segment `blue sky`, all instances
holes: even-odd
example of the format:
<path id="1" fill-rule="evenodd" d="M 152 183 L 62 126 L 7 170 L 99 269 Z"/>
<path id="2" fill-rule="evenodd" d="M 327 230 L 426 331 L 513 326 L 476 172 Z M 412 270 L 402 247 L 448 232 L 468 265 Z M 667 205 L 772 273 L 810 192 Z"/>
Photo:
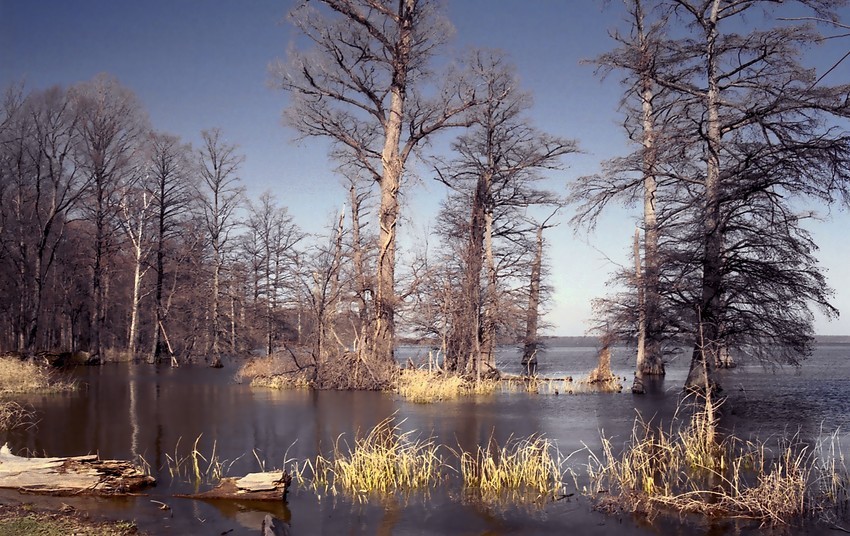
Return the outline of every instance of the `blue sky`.
<path id="1" fill-rule="evenodd" d="M 74 84 L 107 71 L 137 93 L 157 130 L 174 133 L 197 145 L 202 128 L 220 127 L 229 141 L 238 144 L 246 159 L 241 175 L 252 199 L 269 188 L 306 231 L 318 233 L 344 201 L 345 192 L 326 157 L 326 145 L 317 139 L 294 144 L 295 133 L 282 126 L 280 116 L 288 97 L 269 86 L 268 64 L 285 56 L 286 48 L 297 36 L 283 20 L 293 1 L 149 0 L 136 2 L 113 0 L 44 1 L 0 0 L 0 87 L 23 79 L 29 88 Z M 549 178 L 551 188 L 562 190 L 575 177 L 597 171 L 602 160 L 628 150 L 617 109 L 621 91 L 615 76 L 603 82 L 594 76 L 593 67 L 580 63 L 612 47 L 607 31 L 622 24 L 619 1 L 602 8 L 602 2 L 553 0 L 449 0 L 446 7 L 457 32 L 450 46 L 460 51 L 469 46 L 505 49 L 516 66 L 523 86 L 535 96 L 532 118 L 538 127 L 553 134 L 577 139 L 584 154 L 566 158 L 567 169 Z M 554 299 L 547 318 L 556 334 L 579 335 L 586 331 L 591 299 L 605 293 L 605 282 L 617 263 L 626 263 L 637 212 L 616 209 L 606 215 L 593 236 L 576 236 L 566 223 L 548 233 Z M 850 223 L 848 211 L 833 208 L 830 220 L 809 226 L 821 248 L 819 256 L 836 293 L 834 302 L 844 314 L 838 321 L 817 320 L 816 329 L 820 334 L 850 334 L 850 251 L 845 242 Z M 407 187 L 401 231 L 406 244 L 422 241 L 429 235 L 443 189 L 430 179 L 427 170 L 420 170 L 419 179 Z M 831 64 L 850 49 L 849 39 L 842 39 L 817 52 L 818 63 Z M 831 83 L 846 82 L 850 63 L 834 71 Z M 844 21 L 850 20 L 850 10 L 844 8 Z"/>

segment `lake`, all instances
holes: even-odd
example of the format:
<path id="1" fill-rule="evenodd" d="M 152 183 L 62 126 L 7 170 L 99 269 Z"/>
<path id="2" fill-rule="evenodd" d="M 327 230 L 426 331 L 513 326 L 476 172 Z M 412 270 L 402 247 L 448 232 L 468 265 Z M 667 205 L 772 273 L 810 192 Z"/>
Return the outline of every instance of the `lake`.
<path id="1" fill-rule="evenodd" d="M 57 505 L 65 503 L 107 518 L 135 520 L 140 529 L 155 534 L 258 534 L 266 512 L 290 523 L 292 534 L 640 534 L 761 534 L 757 526 L 740 521 L 705 522 L 692 519 L 645 519 L 599 513 L 580 494 L 537 508 L 519 505 L 488 505 L 465 499 L 457 482 L 446 482 L 427 494 L 361 503 L 334 496 L 326 497 L 294 485 L 285 503 L 216 503 L 174 498 L 174 494 L 194 492 L 193 485 L 169 475 L 168 459 L 187 455 L 198 436 L 198 450 L 207 457 L 214 451 L 233 477 L 265 468 L 282 467 L 285 458 L 303 460 L 331 450 L 338 437 L 352 445 L 358 432 L 365 433 L 384 418 L 393 417 L 403 431 L 412 430 L 455 449 L 473 450 L 493 438 L 502 445 L 509 438 L 541 434 L 556 442 L 563 456 L 573 453 L 567 463 L 580 476 L 589 456 L 584 446 L 599 453 L 600 431 L 620 445 L 629 436 L 637 410 L 646 418 L 669 419 L 676 410 L 688 365 L 688 352 L 668 364 L 668 374 L 660 389 L 642 397 L 630 394 L 632 350 L 616 348 L 611 367 L 625 381 L 623 394 L 542 395 L 511 392 L 428 405 L 412 404 L 388 393 L 292 390 L 276 391 L 235 384 L 233 366 L 223 369 L 114 364 L 68 371 L 83 387 L 76 393 L 23 397 L 37 411 L 37 426 L 12 431 L 6 439 L 15 454 L 63 456 L 97 453 L 104 458 L 131 459 L 141 455 L 160 484 L 143 497 L 115 499 L 45 498 L 2 492 L 1 498 Z M 720 373 L 726 401 L 722 426 L 742 437 L 765 437 L 798 432 L 804 440 L 814 440 L 822 433 L 850 429 L 850 345 L 821 345 L 802 368 L 767 369 L 753 363 Z M 596 349 L 587 347 L 551 347 L 538 357 L 540 375 L 582 377 L 595 366 Z M 497 362 L 505 372 L 519 373 L 519 351 L 515 348 L 500 348 Z M 818 527 L 798 527 L 791 534 L 818 534 Z M 417 354 L 418 348 L 401 348 L 400 355 Z M 576 492 L 570 478 L 567 491 Z M 157 501 L 170 505 L 163 511 Z"/>

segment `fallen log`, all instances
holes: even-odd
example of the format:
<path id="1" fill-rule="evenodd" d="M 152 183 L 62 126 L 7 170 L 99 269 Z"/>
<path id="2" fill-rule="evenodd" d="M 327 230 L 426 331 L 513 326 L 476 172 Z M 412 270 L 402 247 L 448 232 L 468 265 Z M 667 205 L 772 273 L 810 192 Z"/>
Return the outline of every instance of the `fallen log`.
<path id="1" fill-rule="evenodd" d="M 156 484 L 155 478 L 145 474 L 131 462 L 118 460 L 102 460 L 96 455 L 70 457 L 30 458 L 15 456 L 11 452 L 7 444 L 0 448 L 0 488 L 15 489 L 23 492 L 64 496 L 71 495 L 129 495 Z"/>
<path id="2" fill-rule="evenodd" d="M 222 478 L 219 484 L 213 489 L 199 493 L 187 495 L 177 495 L 178 497 L 195 499 L 214 500 L 220 499 L 227 500 L 246 500 L 267 501 L 284 499 L 291 483 L 291 475 L 281 471 L 269 471 L 271 472 L 250 473 L 243 477 L 228 477 Z"/>

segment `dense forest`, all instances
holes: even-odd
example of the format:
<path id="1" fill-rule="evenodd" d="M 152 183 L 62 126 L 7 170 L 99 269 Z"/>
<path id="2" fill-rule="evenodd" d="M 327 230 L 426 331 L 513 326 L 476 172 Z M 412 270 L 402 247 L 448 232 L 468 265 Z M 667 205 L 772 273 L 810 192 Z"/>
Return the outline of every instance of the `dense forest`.
<path id="1" fill-rule="evenodd" d="M 249 200 L 241 181 L 239 144 L 217 129 L 204 130 L 197 147 L 154 127 L 133 91 L 106 73 L 68 87 L 28 88 L 19 83 L 4 90 L 0 119 L 0 349 L 28 354 L 80 350 L 103 359 L 222 363 L 222 358 L 288 351 L 299 365 L 315 367 L 320 386 L 376 388 L 386 384 L 400 338 L 422 339 L 440 348 L 447 369 L 475 378 L 495 374 L 495 347 L 506 342 L 523 344 L 523 362 L 534 362 L 548 294 L 546 240 L 569 214 L 575 231 L 593 227 L 601 214 L 622 204 L 642 207 L 632 267 L 613 275 L 613 292 L 596 303 L 595 333 L 605 340 L 637 345 L 636 392 L 644 376 L 664 374 L 665 353 L 675 346 L 694 345 L 689 386 L 714 384 L 713 370 L 738 355 L 797 364 L 814 344 L 812 307 L 836 315 L 801 205 L 850 203 L 850 84 L 831 85 L 807 63 L 806 51 L 849 28 L 836 15 L 844 0 L 799 0 L 792 18 L 773 2 L 746 0 L 627 0 L 629 22 L 613 36 L 612 50 L 595 60 L 601 76 L 621 80 L 623 122 L 634 152 L 603 163 L 599 174 L 574 179 L 562 171 L 581 142 L 540 131 L 528 118 L 532 105 L 505 53 L 488 50 L 467 51 L 460 57 L 449 57 L 450 24 L 438 4 L 429 0 L 324 0 L 295 7 L 288 17 L 306 43 L 270 69 L 272 79 L 289 98 L 285 121 L 304 138 L 327 139 L 349 201 L 325 229 L 302 229 L 272 191 Z M 398 197 L 413 159 L 423 160 L 449 192 L 440 209 L 437 248 L 423 248 L 398 263 L 396 230 L 404 209 Z M 429 154 L 435 136 L 453 140 L 446 154 Z M 560 192 L 547 188 L 550 177 L 563 177 Z M 570 239 L 564 224 L 557 239 Z"/>

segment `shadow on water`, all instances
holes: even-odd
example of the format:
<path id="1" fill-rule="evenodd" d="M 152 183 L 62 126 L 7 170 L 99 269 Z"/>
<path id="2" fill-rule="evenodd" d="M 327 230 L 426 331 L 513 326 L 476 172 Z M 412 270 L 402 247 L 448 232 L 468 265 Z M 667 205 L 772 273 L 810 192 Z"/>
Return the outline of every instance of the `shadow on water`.
<path id="1" fill-rule="evenodd" d="M 110 500 L 24 497 L 17 500 L 67 503 L 109 517 L 135 520 L 140 528 L 154 534 L 257 534 L 266 513 L 290 524 L 292 534 L 619 534 L 756 534 L 746 523 L 701 523 L 642 519 L 594 512 L 581 494 L 534 509 L 515 504 L 490 505 L 465 498 L 458 481 L 441 483 L 424 498 L 420 494 L 361 504 L 342 497 L 318 497 L 310 490 L 294 488 L 285 503 L 207 502 L 172 497 L 177 493 L 191 493 L 196 487 L 181 479 L 171 480 L 168 459 L 187 454 L 198 437 L 198 450 L 207 457 L 214 449 L 233 475 L 283 466 L 285 457 L 302 461 L 331 451 L 337 440 L 344 449 L 386 417 L 394 416 L 402 431 L 412 430 L 449 447 L 472 452 L 492 439 L 502 445 L 510 438 L 541 434 L 556 442 L 563 456 L 574 452 L 567 465 L 580 475 L 587 460 L 586 446 L 598 452 L 601 432 L 621 446 L 629 436 L 637 413 L 647 420 L 667 421 L 675 414 L 687 368 L 681 363 L 670 364 L 667 377 L 653 384 L 646 395 L 616 394 L 544 395 L 505 393 L 428 405 L 411 404 L 386 393 L 356 392 L 271 391 L 232 383 L 233 370 L 202 367 L 173 368 L 123 364 L 71 371 L 83 387 L 77 393 L 29 396 L 22 400 L 37 409 L 38 427 L 14 430 L 6 439 L 14 451 L 61 456 L 96 452 L 106 458 L 132 459 L 141 456 L 160 483 L 143 497 Z M 809 435 L 847 425 L 850 418 L 848 347 L 821 351 L 802 369 L 767 372 L 759 367 L 744 366 L 723 373 L 729 399 L 726 425 L 742 434 L 780 433 L 791 427 Z M 541 374 L 580 377 L 594 367 L 594 348 L 552 348 L 538 356 Z M 614 355 L 613 371 L 631 385 L 629 351 L 621 350 Z M 498 357 L 506 369 L 521 367 L 515 349 L 503 349 Z M 14 493 L 4 492 L 0 498 L 14 497 Z"/>

